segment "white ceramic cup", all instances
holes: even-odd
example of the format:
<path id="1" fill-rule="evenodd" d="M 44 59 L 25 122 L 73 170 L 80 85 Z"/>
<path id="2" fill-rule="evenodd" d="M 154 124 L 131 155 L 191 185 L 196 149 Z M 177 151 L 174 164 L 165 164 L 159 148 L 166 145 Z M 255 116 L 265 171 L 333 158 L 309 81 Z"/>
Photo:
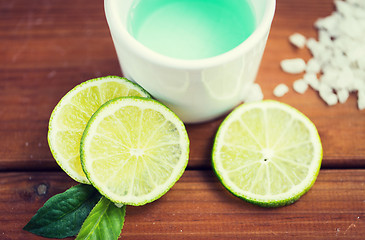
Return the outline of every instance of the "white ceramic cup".
<path id="1" fill-rule="evenodd" d="M 214 57 L 196 60 L 185 60 L 168 57 L 149 49 L 136 40 L 127 30 L 127 22 L 129 10 L 135 0 L 105 0 L 105 10 L 107 21 L 124 76 L 136 82 L 144 88 L 155 98 L 162 102 L 172 110 L 186 123 L 194 123 L 210 120 L 226 113 L 243 101 L 248 89 L 255 80 L 265 47 L 273 18 L 276 4 L 276 0 L 251 0 L 252 7 L 256 18 L 256 29 L 247 39 L 234 49 Z"/>

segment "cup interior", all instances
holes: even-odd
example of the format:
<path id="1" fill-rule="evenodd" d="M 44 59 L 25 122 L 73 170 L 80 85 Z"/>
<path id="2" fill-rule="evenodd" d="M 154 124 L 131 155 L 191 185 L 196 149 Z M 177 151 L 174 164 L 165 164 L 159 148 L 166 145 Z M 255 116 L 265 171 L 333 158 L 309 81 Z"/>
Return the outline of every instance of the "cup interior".
<path id="1" fill-rule="evenodd" d="M 253 33 L 248 38 L 235 48 L 223 54 L 209 58 L 193 60 L 175 59 L 156 52 L 149 49 L 137 41 L 128 31 L 127 23 L 129 11 L 136 4 L 135 0 L 105 0 L 105 11 L 108 22 L 114 41 L 126 45 L 138 55 L 154 62 L 158 62 L 163 65 L 176 68 L 187 68 L 196 69 L 204 67 L 214 66 L 222 63 L 222 61 L 228 61 L 235 58 L 253 47 L 256 41 L 262 38 L 264 34 L 266 34 L 271 25 L 275 10 L 276 0 L 249 0 L 253 9 L 256 20 L 256 27 Z M 144 0 L 146 1 L 152 1 L 154 0 Z M 143 0 L 136 0 L 139 1 L 145 1 Z"/>

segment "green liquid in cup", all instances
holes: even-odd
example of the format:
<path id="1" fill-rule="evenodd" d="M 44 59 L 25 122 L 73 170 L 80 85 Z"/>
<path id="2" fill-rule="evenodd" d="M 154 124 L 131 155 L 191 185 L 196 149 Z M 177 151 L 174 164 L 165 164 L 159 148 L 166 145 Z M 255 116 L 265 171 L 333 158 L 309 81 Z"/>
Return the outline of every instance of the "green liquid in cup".
<path id="1" fill-rule="evenodd" d="M 216 56 L 226 52 L 236 47 L 251 35 L 256 26 L 256 20 L 249 0 L 136 0 L 128 15 L 129 32 L 141 43 L 150 49 L 167 56 L 180 59 L 201 59 Z"/>

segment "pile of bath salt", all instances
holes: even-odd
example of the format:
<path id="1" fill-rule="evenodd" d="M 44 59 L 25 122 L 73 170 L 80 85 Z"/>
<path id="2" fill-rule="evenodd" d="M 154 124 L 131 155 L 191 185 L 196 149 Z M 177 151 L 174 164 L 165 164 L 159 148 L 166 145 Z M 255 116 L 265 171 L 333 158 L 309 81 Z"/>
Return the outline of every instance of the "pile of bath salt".
<path id="1" fill-rule="evenodd" d="M 336 11 L 329 16 L 317 20 L 314 25 L 318 31 L 318 41 L 312 38 L 306 39 L 303 35 L 296 33 L 289 37 L 289 41 L 294 45 L 299 48 L 306 46 L 311 52 L 313 56 L 306 64 L 301 58 L 284 60 L 280 63 L 283 71 L 293 74 L 305 72 L 302 79 L 296 80 L 293 85 L 293 89 L 297 92 L 302 94 L 307 90 L 308 86 L 319 92 L 320 97 L 329 105 L 333 105 L 346 102 L 351 92 L 357 93 L 357 103 L 360 110 L 365 109 L 365 0 L 335 0 Z M 289 90 L 280 83 L 274 90 L 274 95 L 282 96 Z"/>

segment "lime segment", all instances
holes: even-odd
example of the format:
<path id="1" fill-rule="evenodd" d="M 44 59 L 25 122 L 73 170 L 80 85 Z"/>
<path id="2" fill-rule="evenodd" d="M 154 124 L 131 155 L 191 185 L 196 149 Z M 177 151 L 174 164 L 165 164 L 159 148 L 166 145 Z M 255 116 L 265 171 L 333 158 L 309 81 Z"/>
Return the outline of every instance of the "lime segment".
<path id="1" fill-rule="evenodd" d="M 322 159 L 322 145 L 315 125 L 303 114 L 288 105 L 274 101 L 267 100 L 260 102 L 244 104 L 235 109 L 223 122 L 218 130 L 214 143 L 212 155 L 213 166 L 216 173 L 223 185 L 236 196 L 258 205 L 271 207 L 287 205 L 299 199 L 314 184 L 320 168 Z"/>
<path id="2" fill-rule="evenodd" d="M 56 106 L 52 113 L 49 124 L 48 140 L 51 151 L 55 159 L 62 169 L 71 177 L 75 180 L 82 183 L 89 183 L 82 169 L 79 156 L 80 148 L 80 142 L 82 134 L 92 114 L 105 102 L 117 97 L 126 96 L 132 96 L 151 97 L 147 92 L 137 85 L 124 78 L 113 76 L 106 77 L 89 80 L 75 87 L 64 96 Z"/>
<path id="3" fill-rule="evenodd" d="M 129 205 L 142 205 L 156 200 L 168 191 L 180 177 L 187 165 L 189 152 L 189 140 L 184 125 L 178 117 L 167 108 L 155 100 L 132 97 L 127 98 L 120 98 L 107 102 L 92 116 L 84 132 L 81 142 L 81 160 L 83 169 L 90 182 L 107 198 L 114 202 Z"/>

